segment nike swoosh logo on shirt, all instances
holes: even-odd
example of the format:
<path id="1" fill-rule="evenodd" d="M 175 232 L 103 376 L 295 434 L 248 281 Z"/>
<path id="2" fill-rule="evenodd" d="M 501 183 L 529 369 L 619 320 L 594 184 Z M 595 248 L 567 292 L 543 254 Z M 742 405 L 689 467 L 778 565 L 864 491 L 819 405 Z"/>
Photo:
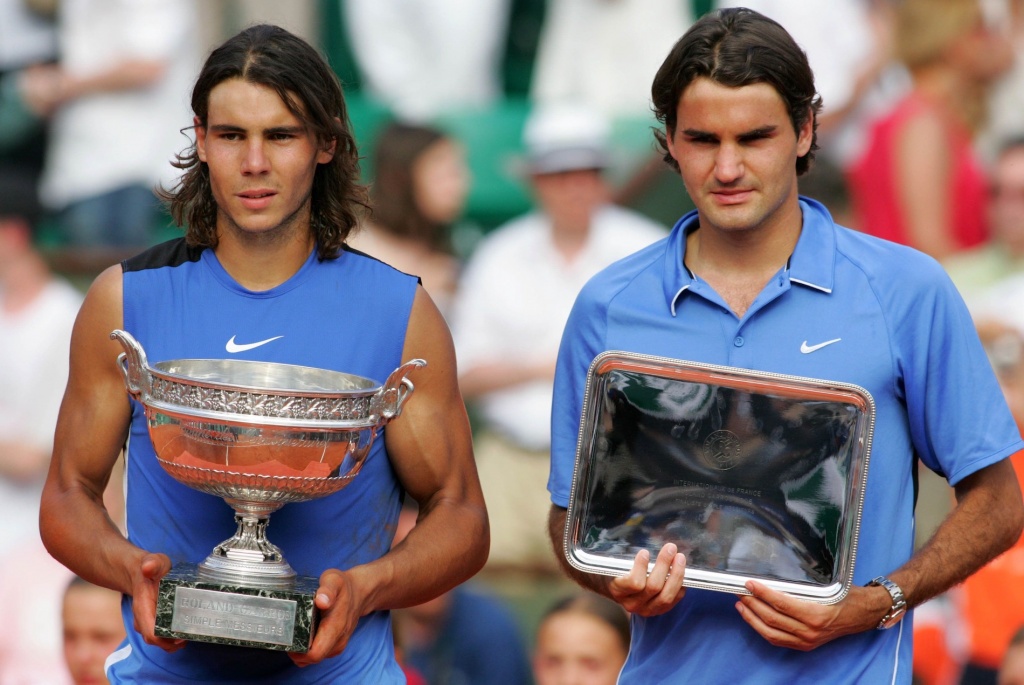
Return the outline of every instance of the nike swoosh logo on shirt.
<path id="1" fill-rule="evenodd" d="M 808 345 L 806 340 L 801 344 L 800 351 L 804 354 L 811 353 L 831 344 L 841 341 L 841 338 L 837 338 L 832 340 L 827 341 L 814 345 Z"/>
<path id="2" fill-rule="evenodd" d="M 273 341 L 283 337 L 280 335 L 275 337 L 252 343 L 244 344 L 237 344 L 234 336 L 227 342 L 225 348 L 228 353 L 239 353 L 254 349 Z"/>

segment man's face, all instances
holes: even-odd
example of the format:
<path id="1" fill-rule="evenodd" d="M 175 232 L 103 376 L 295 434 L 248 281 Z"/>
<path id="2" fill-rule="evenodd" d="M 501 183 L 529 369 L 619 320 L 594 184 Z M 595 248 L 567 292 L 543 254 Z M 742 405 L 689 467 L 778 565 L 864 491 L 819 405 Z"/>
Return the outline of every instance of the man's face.
<path id="1" fill-rule="evenodd" d="M 994 167 L 992 177 L 992 189 L 989 207 L 989 216 L 993 233 L 1009 250 L 1015 257 L 1024 257 L 1024 146 L 1018 146 L 1008 150 L 1000 156 Z"/>
<path id="2" fill-rule="evenodd" d="M 537 685 L 614 685 L 626 657 L 626 653 L 615 631 L 601 620 L 589 615 L 577 612 L 562 612 L 549 617 L 539 629 L 534 657 L 534 674 Z"/>
<path id="3" fill-rule="evenodd" d="M 63 644 L 65 660 L 75 685 L 96 685 L 108 683 L 104 671 L 105 659 L 116 649 L 125 636 L 125 631 L 120 610 L 120 595 L 114 591 L 93 586 L 74 586 L 67 591 L 63 605 Z"/>
<path id="4" fill-rule="evenodd" d="M 534 191 L 539 204 L 555 224 L 566 229 L 574 229 L 585 232 L 589 226 L 593 212 L 608 199 L 607 187 L 599 170 L 593 169 L 585 169 L 532 175 L 532 180 Z"/>
<path id="5" fill-rule="evenodd" d="M 771 226 L 784 203 L 795 200 L 797 194 L 796 159 L 809 151 L 812 140 L 812 125 L 810 121 L 796 134 L 782 98 L 770 84 L 760 83 L 734 88 L 724 86 L 706 78 L 698 78 L 685 89 L 678 104 L 676 130 L 667 136 L 668 150 L 678 164 L 684 184 L 699 213 L 702 226 L 728 232 L 755 230 Z"/>
<path id="6" fill-rule="evenodd" d="M 274 90 L 238 79 L 230 79 L 219 84 L 210 91 L 207 127 L 201 127 L 197 119 L 197 150 L 199 159 L 208 164 L 213 195 L 218 207 L 218 232 L 222 239 L 228 234 L 263 234 L 286 230 L 291 227 L 308 228 L 310 195 L 316 166 L 332 160 L 334 145 L 323 150 L 303 123 L 292 113 Z"/>

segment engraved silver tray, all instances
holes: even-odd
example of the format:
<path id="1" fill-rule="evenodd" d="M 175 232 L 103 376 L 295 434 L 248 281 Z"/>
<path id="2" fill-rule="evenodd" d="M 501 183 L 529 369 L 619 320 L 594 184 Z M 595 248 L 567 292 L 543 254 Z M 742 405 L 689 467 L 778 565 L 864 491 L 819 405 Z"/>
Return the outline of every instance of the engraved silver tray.
<path id="1" fill-rule="evenodd" d="M 612 351 L 597 356 L 588 373 L 564 543 L 565 558 L 578 570 L 607 575 L 628 573 L 638 550 L 649 549 L 652 563 L 663 545 L 673 541 L 687 558 L 684 586 L 748 595 L 745 584 L 751 578 L 790 595 L 824 604 L 839 602 L 848 592 L 852 579 L 874 423 L 874 401 L 866 390 L 855 385 Z"/>

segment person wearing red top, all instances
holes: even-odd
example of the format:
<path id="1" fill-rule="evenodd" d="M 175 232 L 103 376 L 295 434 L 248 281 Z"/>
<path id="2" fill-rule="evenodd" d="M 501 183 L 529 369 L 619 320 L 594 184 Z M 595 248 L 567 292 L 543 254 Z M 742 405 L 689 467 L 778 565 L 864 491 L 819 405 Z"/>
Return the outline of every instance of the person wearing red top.
<path id="1" fill-rule="evenodd" d="M 972 148 L 972 131 L 984 120 L 983 105 L 989 84 L 1011 65 L 1012 55 L 1008 39 L 986 21 L 979 0 L 906 0 L 897 8 L 896 35 L 897 56 L 911 73 L 912 90 L 872 127 L 863 155 L 848 170 L 851 195 L 860 228 L 865 232 L 915 247 L 939 259 L 984 241 L 988 235 L 985 223 L 986 182 L 983 169 Z"/>

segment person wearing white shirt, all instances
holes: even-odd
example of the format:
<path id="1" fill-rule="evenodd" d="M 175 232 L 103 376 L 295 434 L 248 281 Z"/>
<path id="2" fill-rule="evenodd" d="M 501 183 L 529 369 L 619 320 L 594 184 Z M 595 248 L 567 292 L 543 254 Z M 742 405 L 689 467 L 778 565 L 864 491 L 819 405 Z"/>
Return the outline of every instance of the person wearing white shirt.
<path id="1" fill-rule="evenodd" d="M 549 505 L 545 490 L 549 463 L 551 398 L 554 369 L 561 333 L 578 290 L 601 268 L 665 236 L 665 228 L 636 213 L 609 203 L 609 189 L 601 173 L 607 164 L 607 122 L 592 110 L 572 103 L 537 109 L 527 121 L 524 134 L 530 180 L 540 208 L 499 227 L 481 241 L 467 262 L 453 305 L 452 326 L 460 370 L 460 387 L 466 400 L 475 406 L 483 426 L 475 438 L 475 451 L 492 527 L 491 570 L 556 570 L 556 562 L 546 536 L 546 518 Z"/>

